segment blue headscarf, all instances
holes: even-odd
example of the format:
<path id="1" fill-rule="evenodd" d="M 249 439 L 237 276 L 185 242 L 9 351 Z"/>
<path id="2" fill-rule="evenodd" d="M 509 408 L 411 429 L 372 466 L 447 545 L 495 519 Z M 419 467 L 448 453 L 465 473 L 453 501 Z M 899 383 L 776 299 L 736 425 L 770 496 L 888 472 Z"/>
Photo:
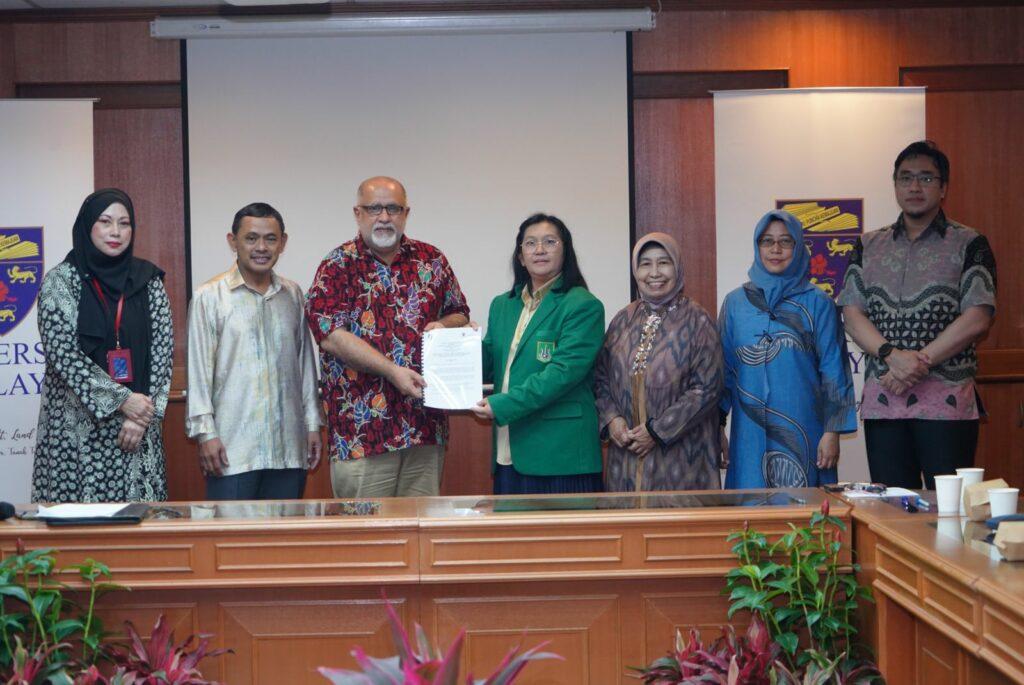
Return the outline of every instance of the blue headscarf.
<path id="1" fill-rule="evenodd" d="M 804 244 L 802 222 L 790 213 L 782 210 L 774 210 L 765 214 L 759 221 L 754 231 L 753 241 L 754 251 L 754 262 L 747 273 L 753 284 L 763 291 L 769 310 L 774 310 L 783 298 L 799 293 L 814 287 L 810 282 L 808 277 L 810 261 L 810 256 Z M 772 274 L 765 267 L 761 260 L 758 241 L 771 222 L 777 220 L 783 221 L 790 235 L 796 243 L 792 261 L 781 274 Z"/>

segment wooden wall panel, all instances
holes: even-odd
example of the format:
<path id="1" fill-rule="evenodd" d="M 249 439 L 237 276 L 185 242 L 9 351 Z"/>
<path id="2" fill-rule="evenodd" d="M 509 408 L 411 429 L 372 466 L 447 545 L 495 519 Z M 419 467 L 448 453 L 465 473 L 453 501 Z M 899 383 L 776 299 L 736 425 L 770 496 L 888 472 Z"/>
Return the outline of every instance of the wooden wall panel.
<path id="1" fill-rule="evenodd" d="M 1024 90 L 1008 91 L 954 92 L 931 93 L 927 94 L 927 132 L 951 158 L 951 175 L 945 205 L 950 216 L 980 231 L 989 238 L 996 256 L 998 271 L 998 313 L 994 327 L 982 346 L 986 348 L 1024 348 L 1024 278 L 1020 266 L 1024 252 L 1024 233 L 1019 228 L 1019 217 L 1024 216 L 1024 166 L 1019 162 L 1024 156 L 1024 135 L 1020 126 L 1024 112 Z"/>
<path id="2" fill-rule="evenodd" d="M 0 24 L 0 98 L 10 98 L 15 96 L 15 66 L 13 37 L 14 33 L 13 25 L 8 24 Z"/>
<path id="3" fill-rule="evenodd" d="M 188 288 L 185 278 L 185 252 L 183 227 L 184 205 L 181 109 L 147 109 L 96 110 L 94 114 L 95 179 L 96 188 L 112 186 L 124 189 L 132 198 L 136 211 L 137 234 L 135 254 L 153 262 L 166 272 L 165 284 L 170 298 L 175 335 L 175 364 L 183 364 L 185 357 L 185 329 Z"/>
<path id="4" fill-rule="evenodd" d="M 893 10 L 897 15 L 899 58 L 901 66 L 948 65 L 955 64 L 1024 63 L 1024 7 L 1018 6 L 1001 7 L 972 7 Z"/>
<path id="5" fill-rule="evenodd" d="M 793 47 L 792 27 L 789 21 L 789 13 L 712 11 L 708 12 L 663 12 L 658 15 L 656 29 L 649 33 L 635 33 L 633 40 L 633 67 L 635 72 L 660 71 L 701 71 L 786 68 L 790 66 Z"/>
<path id="6" fill-rule="evenodd" d="M 452 413 L 449 420 L 450 430 L 450 438 L 446 453 L 440 493 L 446 496 L 489 494 L 493 491 L 491 471 L 491 423 L 474 417 L 468 413 Z"/>
<path id="7" fill-rule="evenodd" d="M 976 464 L 985 468 L 990 477 L 1004 477 L 1012 487 L 1024 487 L 1024 383 L 989 383 L 979 388 L 979 392 L 990 416 L 980 427 Z"/>
<path id="8" fill-rule="evenodd" d="M 790 87 L 851 86 L 894 85 L 898 73 L 896 55 L 897 48 L 894 15 L 890 10 L 862 10 L 854 11 L 792 12 L 792 53 L 790 65 Z"/>
<path id="9" fill-rule="evenodd" d="M 634 102 L 634 142 L 636 197 L 636 233 L 638 238 L 652 231 L 667 232 L 680 242 L 686 282 L 685 293 L 715 316 L 717 312 L 716 287 L 716 243 L 714 217 L 715 192 L 714 177 L 713 103 L 709 97 L 704 99 L 642 100 Z"/>
<path id="10" fill-rule="evenodd" d="M 889 10 L 779 12 L 767 11 L 664 12 L 659 15 L 657 30 L 634 36 L 634 70 L 638 72 L 676 70 L 790 69 L 790 87 L 845 85 L 894 85 L 897 77 L 895 14 Z"/>
<path id="11" fill-rule="evenodd" d="M 14 23 L 14 35 L 17 81 L 21 83 L 120 82 L 180 81 L 180 57 L 178 41 L 152 39 L 149 35 L 149 23 L 145 21 L 102 21 L 94 22 Z"/>

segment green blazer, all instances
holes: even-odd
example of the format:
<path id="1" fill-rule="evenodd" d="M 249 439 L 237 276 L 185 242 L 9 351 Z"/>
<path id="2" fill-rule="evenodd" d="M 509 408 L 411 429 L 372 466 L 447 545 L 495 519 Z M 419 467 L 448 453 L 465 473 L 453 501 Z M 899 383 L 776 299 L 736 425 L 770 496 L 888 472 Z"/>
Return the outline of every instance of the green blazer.
<path id="1" fill-rule="evenodd" d="M 604 309 L 602 303 L 584 288 L 576 287 L 565 293 L 551 291 L 544 298 L 525 330 L 510 368 L 508 392 L 501 392 L 510 345 L 524 305 L 518 293 L 510 298 L 507 292 L 495 297 L 490 306 L 487 331 L 483 343 L 483 371 L 486 381 L 493 381 L 496 393 L 488 400 L 495 416 L 492 440 L 492 471 L 496 463 L 496 435 L 498 426 L 509 425 L 511 452 L 516 470 L 524 475 L 549 476 L 601 473 L 602 465 L 597 416 L 592 388 L 592 369 L 602 344 L 604 332 Z"/>

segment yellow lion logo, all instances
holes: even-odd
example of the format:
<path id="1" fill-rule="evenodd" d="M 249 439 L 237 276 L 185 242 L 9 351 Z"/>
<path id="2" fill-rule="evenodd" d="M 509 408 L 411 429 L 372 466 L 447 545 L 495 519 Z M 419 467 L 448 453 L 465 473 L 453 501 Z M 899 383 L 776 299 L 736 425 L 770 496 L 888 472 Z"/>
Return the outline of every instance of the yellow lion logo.
<path id="1" fill-rule="evenodd" d="M 851 252 L 854 248 L 854 244 L 841 242 L 838 238 L 834 238 L 825 245 L 829 251 L 830 256 L 834 256 L 845 255 Z"/>
<path id="2" fill-rule="evenodd" d="M 15 321 L 15 311 L 14 307 L 9 305 L 9 306 L 0 309 L 0 321 Z"/>
<path id="3" fill-rule="evenodd" d="M 16 265 L 7 269 L 7 274 L 10 279 L 12 284 L 19 283 L 36 283 L 36 275 L 34 266 L 27 269 L 22 269 L 20 266 Z"/>
<path id="4" fill-rule="evenodd" d="M 834 297 L 834 283 L 833 279 L 825 279 L 821 281 L 814 277 L 810 278 L 810 282 L 818 287 L 826 293 L 829 297 Z"/>

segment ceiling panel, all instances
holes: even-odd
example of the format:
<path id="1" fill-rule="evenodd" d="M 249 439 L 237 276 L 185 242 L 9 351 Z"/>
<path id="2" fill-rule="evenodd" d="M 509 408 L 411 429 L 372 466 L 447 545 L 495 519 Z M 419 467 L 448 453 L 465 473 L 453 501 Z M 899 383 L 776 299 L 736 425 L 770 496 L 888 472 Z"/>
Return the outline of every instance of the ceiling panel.
<path id="1" fill-rule="evenodd" d="M 188 7 L 209 6 L 227 4 L 216 0 L 31 0 L 36 7 L 44 9 L 87 9 L 110 8 L 145 8 Z M 0 0 L 1 3 L 9 0 Z"/>

